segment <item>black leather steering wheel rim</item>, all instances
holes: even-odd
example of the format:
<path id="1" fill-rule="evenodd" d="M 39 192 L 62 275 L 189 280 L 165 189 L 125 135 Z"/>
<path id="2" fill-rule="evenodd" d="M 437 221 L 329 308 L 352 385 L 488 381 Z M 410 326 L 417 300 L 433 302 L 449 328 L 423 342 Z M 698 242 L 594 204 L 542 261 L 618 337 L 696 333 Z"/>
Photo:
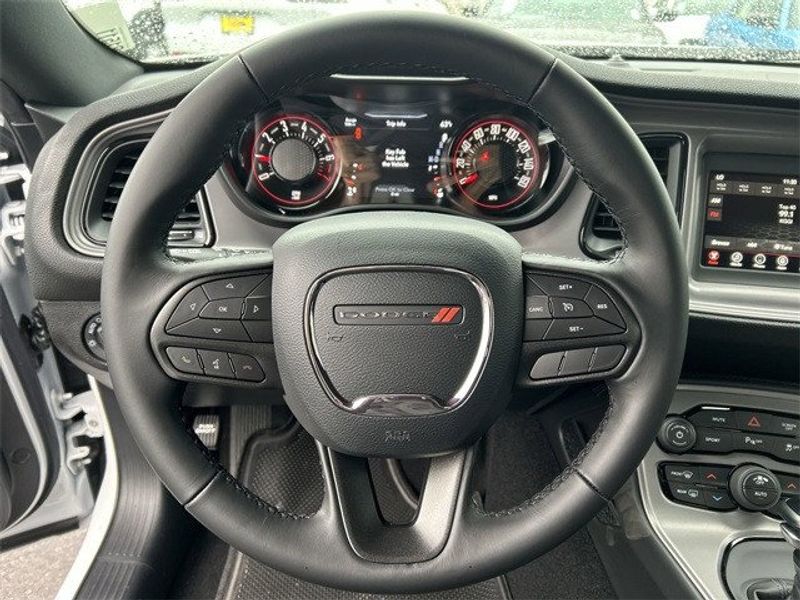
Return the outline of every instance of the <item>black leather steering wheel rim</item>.
<path id="1" fill-rule="evenodd" d="M 419 592 L 458 586 L 506 572 L 546 552 L 588 522 L 631 475 L 649 447 L 667 409 L 680 371 L 688 322 L 687 278 L 676 218 L 664 186 L 639 139 L 611 104 L 591 85 L 546 50 L 465 20 L 406 14 L 381 14 L 326 20 L 276 36 L 244 50 L 217 69 L 173 110 L 149 143 L 129 179 L 111 229 L 103 267 L 102 302 L 109 370 L 123 413 L 141 449 L 168 489 L 198 520 L 224 540 L 262 562 L 303 579 L 336 587 L 373 592 Z M 177 404 L 183 386 L 166 375 L 153 354 L 148 331 L 156 315 L 175 290 L 200 276 L 265 267 L 272 263 L 272 252 L 207 261 L 178 261 L 164 252 L 168 228 L 183 204 L 216 170 L 234 132 L 268 100 L 289 92 L 306 81 L 338 72 L 361 73 L 377 70 L 388 72 L 413 70 L 419 74 L 467 77 L 532 108 L 552 129 L 562 148 L 584 180 L 619 219 L 624 248 L 612 261 L 551 256 L 530 251 L 520 255 L 520 266 L 577 274 L 605 282 L 630 306 L 641 329 L 641 342 L 627 370 L 609 383 L 610 406 L 602 424 L 580 456 L 545 490 L 511 510 L 487 514 L 470 494 L 468 476 L 472 452 L 435 459 L 450 513 L 432 525 L 443 539 L 410 541 L 427 549 L 421 561 L 402 554 L 397 561 L 373 560 L 369 548 L 355 549 L 350 529 L 358 519 L 342 501 L 360 493 L 352 459 L 319 446 L 326 483 L 323 507 L 313 515 L 296 515 L 256 498 L 212 460 L 182 420 Z M 420 215 L 409 215 L 407 225 L 412 228 Z"/>

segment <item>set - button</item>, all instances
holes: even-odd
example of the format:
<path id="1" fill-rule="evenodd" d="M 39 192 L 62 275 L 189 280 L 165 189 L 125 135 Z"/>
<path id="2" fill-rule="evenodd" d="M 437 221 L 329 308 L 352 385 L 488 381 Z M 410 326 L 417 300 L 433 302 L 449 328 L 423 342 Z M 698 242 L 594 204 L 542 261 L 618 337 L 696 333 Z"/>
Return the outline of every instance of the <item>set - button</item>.
<path id="1" fill-rule="evenodd" d="M 524 341 L 571 339 L 617 334 L 625 331 L 626 325 L 618 309 L 607 294 L 597 286 L 577 279 L 546 275 L 528 274 L 526 281 L 525 324 Z"/>
<path id="2" fill-rule="evenodd" d="M 250 355 L 223 352 L 219 351 L 175 346 L 166 348 L 167 357 L 174 368 L 182 373 L 253 382 L 263 381 L 264 373 L 258 361 Z"/>
<path id="3" fill-rule="evenodd" d="M 172 335 L 217 340 L 251 342 L 272 342 L 271 305 L 271 275 L 260 274 L 215 280 L 195 287 L 183 297 L 171 316 L 166 326 L 167 333 Z"/>

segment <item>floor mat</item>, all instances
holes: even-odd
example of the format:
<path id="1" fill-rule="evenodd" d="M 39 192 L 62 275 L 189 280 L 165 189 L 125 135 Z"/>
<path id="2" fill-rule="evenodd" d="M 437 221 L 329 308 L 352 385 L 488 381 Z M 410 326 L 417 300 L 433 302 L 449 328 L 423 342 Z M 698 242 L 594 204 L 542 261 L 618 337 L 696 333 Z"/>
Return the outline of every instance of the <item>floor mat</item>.
<path id="1" fill-rule="evenodd" d="M 545 487 L 560 473 L 561 469 L 549 444 L 545 433 L 536 419 L 522 412 L 509 411 L 494 425 L 487 439 L 486 507 L 490 510 L 499 510 L 513 507 Z M 553 550 L 528 564 L 507 574 L 506 578 L 512 597 L 516 600 L 533 599 L 572 599 L 603 600 L 617 597 L 615 593 L 587 530 L 584 528 Z"/>
<path id="2" fill-rule="evenodd" d="M 252 440 L 243 458 L 241 476 L 247 487 L 262 498 L 294 512 L 312 512 L 318 508 L 322 500 L 322 488 L 321 469 L 313 440 L 307 433 L 298 429 L 291 433 L 290 437 L 266 435 Z M 221 583 L 217 597 L 225 600 L 286 599 L 345 600 L 376 600 L 380 599 L 405 600 L 498 600 L 503 599 L 500 580 L 496 579 L 466 587 L 434 594 L 400 595 L 377 595 L 349 592 L 304 582 L 263 565 L 231 548 L 226 567 L 226 575 Z"/>

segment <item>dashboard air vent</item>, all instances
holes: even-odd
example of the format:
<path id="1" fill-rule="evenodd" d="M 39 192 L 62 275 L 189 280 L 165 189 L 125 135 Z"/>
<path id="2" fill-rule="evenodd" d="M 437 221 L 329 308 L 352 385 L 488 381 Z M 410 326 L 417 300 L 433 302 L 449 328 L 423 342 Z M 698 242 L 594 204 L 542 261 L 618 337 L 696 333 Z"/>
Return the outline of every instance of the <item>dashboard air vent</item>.
<path id="1" fill-rule="evenodd" d="M 109 227 L 114 218 L 120 197 L 135 164 L 142 153 L 148 140 L 144 139 L 124 142 L 112 148 L 100 162 L 94 176 L 93 182 L 90 188 L 88 209 L 86 213 L 86 231 L 90 238 L 101 244 L 107 240 Z M 183 208 L 176 218 L 168 238 L 169 245 L 176 246 L 203 247 L 210 244 L 210 231 L 202 193 L 198 193 Z"/>
<path id="2" fill-rule="evenodd" d="M 667 189 L 679 219 L 681 208 L 686 155 L 684 137 L 676 134 L 644 135 L 641 138 L 659 173 Z M 621 236 L 618 222 L 608 211 L 595 195 L 593 195 L 582 235 L 582 244 L 589 254 L 603 259 L 611 256 L 621 247 Z"/>

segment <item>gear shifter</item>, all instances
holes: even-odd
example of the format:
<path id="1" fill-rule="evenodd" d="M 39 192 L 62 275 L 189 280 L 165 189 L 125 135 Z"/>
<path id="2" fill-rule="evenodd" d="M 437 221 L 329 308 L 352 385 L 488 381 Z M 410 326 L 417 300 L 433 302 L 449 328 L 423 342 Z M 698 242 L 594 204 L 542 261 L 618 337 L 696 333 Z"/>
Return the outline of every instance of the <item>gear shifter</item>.
<path id="1" fill-rule="evenodd" d="M 777 504 L 771 509 L 772 514 L 782 519 L 781 528 L 782 533 L 787 542 L 793 547 L 794 580 L 790 595 L 788 597 L 789 600 L 800 600 L 800 496 L 794 496 Z"/>
<path id="2" fill-rule="evenodd" d="M 780 520 L 783 537 L 793 548 L 794 577 L 792 581 L 781 579 L 760 579 L 753 582 L 747 589 L 747 600 L 800 600 L 800 496 L 794 496 L 787 499 L 781 498 L 780 483 L 774 473 L 758 465 L 743 465 L 734 470 L 730 477 L 729 486 L 732 497 L 740 507 L 746 510 L 762 512 Z"/>

